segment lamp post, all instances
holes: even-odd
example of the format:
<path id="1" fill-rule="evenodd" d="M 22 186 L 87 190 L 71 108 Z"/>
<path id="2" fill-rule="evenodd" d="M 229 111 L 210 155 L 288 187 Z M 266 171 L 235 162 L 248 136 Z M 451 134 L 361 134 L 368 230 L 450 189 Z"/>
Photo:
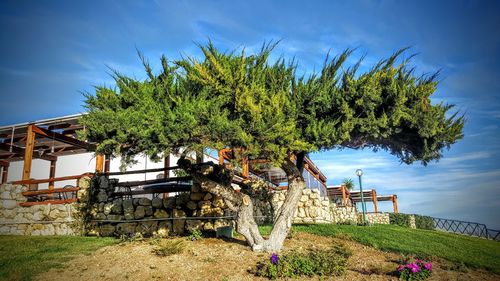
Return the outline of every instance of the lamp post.
<path id="1" fill-rule="evenodd" d="M 363 224 L 367 223 L 366 222 L 366 214 L 365 216 L 366 211 L 366 207 L 364 199 L 363 189 L 362 186 L 362 182 L 361 178 L 363 174 L 363 172 L 361 169 L 357 169 L 356 171 L 356 175 L 358 176 L 360 188 L 361 198 L 362 207 L 363 219 Z"/>

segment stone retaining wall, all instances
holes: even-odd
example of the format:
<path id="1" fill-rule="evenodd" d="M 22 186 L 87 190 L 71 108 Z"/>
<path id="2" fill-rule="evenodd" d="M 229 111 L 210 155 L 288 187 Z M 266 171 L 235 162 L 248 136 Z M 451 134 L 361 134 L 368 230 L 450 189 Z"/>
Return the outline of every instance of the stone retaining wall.
<path id="1" fill-rule="evenodd" d="M 390 224 L 390 220 L 389 215 L 388 213 L 366 213 L 365 215 L 366 221 L 370 224 Z M 361 222 L 363 221 L 362 213 L 359 213 L 358 216 L 358 221 Z"/>
<path id="2" fill-rule="evenodd" d="M 72 235 L 76 233 L 73 215 L 76 211 L 75 204 L 53 205 L 38 205 L 27 207 L 22 207 L 17 204 L 26 202 L 26 198 L 20 193 L 26 190 L 26 187 L 20 185 L 2 184 L 0 187 L 0 234 L 29 235 Z"/>
<path id="3" fill-rule="evenodd" d="M 123 235 L 130 235 L 134 233 L 140 233 L 144 235 L 167 236 L 172 234 L 179 235 L 195 230 L 214 231 L 217 227 L 232 225 L 232 220 L 217 217 L 230 217 L 232 214 L 222 198 L 202 191 L 200 185 L 196 183 L 192 184 L 191 192 L 182 193 L 174 197 L 164 198 L 137 198 L 129 199 L 113 198 L 109 196 L 114 189 L 113 182 L 101 176 L 94 185 L 93 194 L 90 194 L 90 202 L 96 202 L 90 205 L 90 222 L 88 226 L 88 233 L 102 236 Z"/>
<path id="4" fill-rule="evenodd" d="M 190 191 L 170 198 L 142 198 L 124 199 L 111 197 L 116 182 L 101 177 L 92 179 L 83 177 L 78 184 L 81 189 L 77 194 L 80 203 L 56 205 L 37 205 L 29 207 L 21 207 L 17 204 L 27 201 L 21 194 L 26 188 L 18 185 L 4 184 L 0 186 L 0 234 L 39 235 L 63 235 L 82 234 L 108 236 L 130 235 L 138 232 L 147 235 L 167 236 L 172 234 L 180 235 L 193 230 L 213 231 L 222 226 L 235 225 L 231 218 L 234 214 L 230 210 L 222 198 L 202 191 L 199 184 L 194 183 Z M 304 189 L 296 210 L 293 223 L 357 223 L 359 215 L 354 207 L 342 207 L 330 202 L 328 198 L 322 198 L 317 190 Z M 287 191 L 274 191 L 268 196 L 258 197 L 262 200 L 253 200 L 256 219 L 257 223 L 270 223 L 284 202 Z M 389 224 L 389 214 L 370 214 L 366 217 L 370 223 Z"/>
<path id="5" fill-rule="evenodd" d="M 321 198 L 318 190 L 304 189 L 296 210 L 294 218 L 292 223 L 329 223 L 333 222 L 332 213 L 330 209 L 330 202 L 328 198 Z M 272 205 L 275 215 L 279 210 L 282 205 L 285 199 L 287 191 L 278 191 L 273 193 L 272 200 Z"/>

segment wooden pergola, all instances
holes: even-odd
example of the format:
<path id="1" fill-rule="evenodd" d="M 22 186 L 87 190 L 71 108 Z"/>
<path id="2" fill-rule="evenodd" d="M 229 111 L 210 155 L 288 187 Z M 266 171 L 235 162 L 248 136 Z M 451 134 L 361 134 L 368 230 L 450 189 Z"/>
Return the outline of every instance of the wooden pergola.
<path id="1" fill-rule="evenodd" d="M 10 163 L 14 161 L 23 161 L 23 168 L 21 177 L 21 181 L 26 181 L 30 179 L 33 159 L 42 159 L 50 162 L 50 169 L 48 172 L 48 178 L 54 178 L 56 171 L 56 163 L 59 156 L 69 155 L 89 152 L 95 150 L 96 144 L 79 140 L 76 136 L 76 131 L 84 129 L 79 123 L 78 118 L 82 115 L 80 114 L 62 117 L 0 127 L 0 164 L 2 168 L 2 183 L 6 183 L 8 175 Z M 104 165 L 104 156 L 97 156 L 98 163 L 97 168 L 102 171 L 100 165 Z M 54 188 L 54 181 L 49 181 L 49 188 Z"/>
<path id="2" fill-rule="evenodd" d="M 261 164 L 265 164 L 270 162 L 266 159 L 241 159 L 241 177 L 245 179 L 249 178 L 250 174 L 259 175 L 266 173 L 270 174 L 268 180 L 275 185 L 278 186 L 283 182 L 285 182 L 287 179 L 285 172 L 279 168 L 274 167 L 272 168 L 267 168 L 263 169 L 257 165 Z M 304 160 L 304 169 L 308 172 L 319 182 L 326 187 L 327 178 L 313 162 L 310 158 L 306 156 Z M 224 164 L 226 160 L 230 160 L 234 159 L 234 151 L 231 149 L 222 149 L 218 151 L 218 160 L 220 165 Z M 296 161 L 295 155 L 291 156 L 292 161 Z"/>
<path id="3" fill-rule="evenodd" d="M 339 186 L 329 186 L 327 190 L 329 198 L 333 200 L 341 199 L 341 205 L 346 206 L 351 206 L 356 203 L 361 202 L 361 191 L 352 191 L 348 190 L 344 184 Z M 394 213 L 398 213 L 397 199 L 397 195 L 377 195 L 376 189 L 372 189 L 363 191 L 364 202 L 372 202 L 374 206 L 374 212 L 378 214 L 378 201 L 392 201 L 393 203 Z"/>
<path id="4" fill-rule="evenodd" d="M 387 195 L 377 196 L 376 190 L 374 189 L 370 189 L 372 190 L 363 191 L 363 195 L 365 203 L 366 202 L 372 202 L 374 206 L 374 212 L 378 214 L 378 202 L 381 201 L 392 201 L 393 203 L 393 207 L 394 213 L 398 213 L 397 200 L 397 195 Z M 361 202 L 361 192 L 359 191 L 351 191 L 351 199 L 353 203 L 356 203 Z"/>

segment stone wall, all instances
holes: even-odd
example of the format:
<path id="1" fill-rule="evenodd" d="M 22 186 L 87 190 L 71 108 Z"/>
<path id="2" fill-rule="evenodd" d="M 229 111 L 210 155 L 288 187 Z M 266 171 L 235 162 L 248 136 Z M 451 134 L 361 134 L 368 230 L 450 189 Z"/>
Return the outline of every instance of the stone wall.
<path id="1" fill-rule="evenodd" d="M 409 215 L 409 227 L 413 229 L 416 229 L 416 225 L 415 216 L 413 215 Z"/>
<path id="2" fill-rule="evenodd" d="M 21 207 L 18 203 L 26 202 L 26 198 L 20 193 L 26 190 L 25 186 L 8 184 L 2 184 L 0 187 L 0 234 L 29 235 L 72 235 L 76 233 L 73 215 L 76 211 L 75 204 L 53 205 L 38 205 L 27 207 Z"/>
<path id="3" fill-rule="evenodd" d="M 20 193 L 26 188 L 18 185 L 4 184 L 0 186 L 0 234 L 39 235 L 68 235 L 84 233 L 89 235 L 112 236 L 129 235 L 137 233 L 160 236 L 179 235 L 195 230 L 213 231 L 222 226 L 234 225 L 232 213 L 222 198 L 202 191 L 199 184 L 194 183 L 190 192 L 185 192 L 169 198 L 132 198 L 124 199 L 111 197 L 117 182 L 104 177 L 94 178 L 82 178 L 77 185 L 82 189 L 77 194 L 80 203 L 56 205 L 37 205 L 29 207 L 20 207 L 19 203 L 27 201 Z M 342 207 L 330 202 L 328 198 L 322 198 L 317 190 L 304 189 L 292 222 L 297 223 L 354 223 L 361 222 L 359 215 L 354 207 Z M 274 214 L 278 212 L 285 199 L 287 191 L 274 191 L 253 201 L 256 220 L 259 223 L 272 223 Z M 389 224 L 389 214 L 377 214 L 369 213 L 366 219 L 372 224 Z"/>
<path id="4" fill-rule="evenodd" d="M 332 204 L 331 212 L 332 210 L 333 223 L 342 224 L 356 224 L 358 221 L 357 211 L 355 207 L 351 206 L 339 206 L 335 204 Z"/>
<path id="5" fill-rule="evenodd" d="M 304 189 L 296 210 L 294 218 L 292 223 L 329 223 L 333 222 L 332 213 L 330 209 L 330 202 L 328 198 L 321 198 L 318 190 Z M 285 199 L 287 191 L 278 191 L 273 193 L 272 200 L 272 208 L 276 214 L 282 205 Z"/>
<path id="6" fill-rule="evenodd" d="M 202 192 L 199 184 L 193 184 L 190 192 L 185 192 L 169 198 L 137 198 L 129 199 L 113 198 L 109 195 L 114 189 L 113 182 L 102 177 L 95 180 L 95 187 L 90 195 L 90 203 L 89 212 L 88 234 L 92 235 L 109 236 L 130 235 L 134 233 L 140 233 L 144 235 L 166 236 L 171 235 L 180 235 L 194 230 L 213 231 L 218 227 L 232 225 L 231 219 L 232 214 L 222 198 L 206 192 Z"/>
<path id="7" fill-rule="evenodd" d="M 390 220 L 389 215 L 388 213 L 366 213 L 365 215 L 366 221 L 370 224 L 390 224 Z M 362 213 L 358 213 L 358 222 L 362 222 L 363 220 L 363 218 Z"/>

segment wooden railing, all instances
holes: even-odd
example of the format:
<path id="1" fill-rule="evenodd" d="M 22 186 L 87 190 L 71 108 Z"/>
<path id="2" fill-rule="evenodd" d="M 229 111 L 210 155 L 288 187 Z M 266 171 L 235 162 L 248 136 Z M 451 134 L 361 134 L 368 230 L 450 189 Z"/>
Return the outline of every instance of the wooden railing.
<path id="1" fill-rule="evenodd" d="M 76 193 L 81 188 L 78 185 L 78 180 L 85 176 L 93 177 L 93 173 L 83 173 L 85 174 L 78 175 L 61 177 L 45 179 L 35 179 L 15 181 L 12 183 L 15 184 L 28 185 L 44 183 L 50 183 L 71 180 L 76 180 L 77 184 L 73 187 L 67 188 L 51 188 L 43 190 L 33 190 L 22 192 L 22 196 L 35 198 L 41 195 L 48 195 L 47 200 L 26 202 L 19 203 L 20 206 L 26 207 L 36 205 L 59 204 L 63 204 L 76 202 L 77 200 L 76 195 L 74 198 L 54 199 L 53 198 L 54 195 L 59 195 L 64 194 L 68 192 L 72 192 Z"/>

